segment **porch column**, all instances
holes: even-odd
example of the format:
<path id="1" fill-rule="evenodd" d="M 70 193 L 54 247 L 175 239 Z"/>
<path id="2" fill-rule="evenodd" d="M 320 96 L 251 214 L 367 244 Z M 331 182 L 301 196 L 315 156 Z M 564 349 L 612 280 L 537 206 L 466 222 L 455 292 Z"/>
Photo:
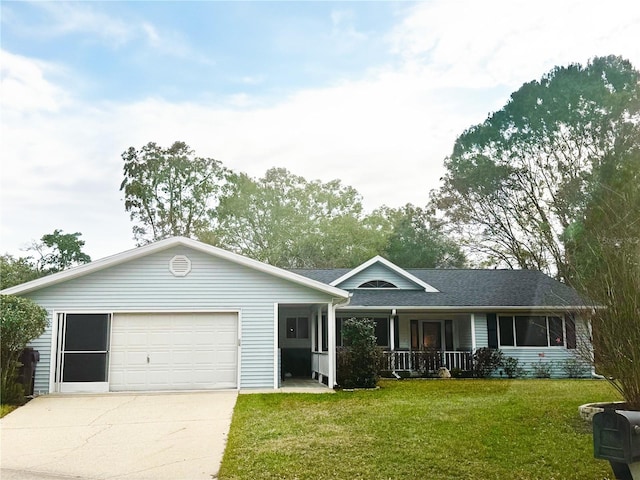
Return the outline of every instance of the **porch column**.
<path id="1" fill-rule="evenodd" d="M 395 311 L 393 311 L 389 322 L 390 332 L 389 336 L 390 342 L 390 360 L 389 364 L 391 371 L 395 371 L 396 369 L 394 352 L 395 348 L 395 319 L 396 321 Z"/>
<path id="2" fill-rule="evenodd" d="M 317 332 L 317 308 L 314 308 L 311 313 L 310 336 L 311 346 L 311 350 L 312 352 L 316 351 L 314 349 Z"/>
<path id="3" fill-rule="evenodd" d="M 280 385 L 280 379 L 281 359 L 279 345 L 279 304 L 274 302 L 274 337 L 273 341 L 274 353 L 274 363 L 273 388 L 278 389 Z"/>
<path id="4" fill-rule="evenodd" d="M 331 302 L 328 305 L 327 319 L 328 325 L 328 369 L 329 371 L 328 386 L 333 389 L 335 385 L 336 373 L 336 322 L 335 307 Z"/>
<path id="5" fill-rule="evenodd" d="M 395 314 L 390 315 L 390 336 L 389 334 L 390 342 L 390 350 L 392 353 L 395 349 Z"/>
<path id="6" fill-rule="evenodd" d="M 470 317 L 471 337 L 472 352 L 476 352 L 476 342 L 475 321 L 475 314 L 471 312 Z"/>
<path id="7" fill-rule="evenodd" d="M 322 335 L 322 309 L 318 308 L 317 312 L 316 323 L 317 328 L 316 335 L 317 333 L 318 344 L 317 342 L 318 347 L 317 351 L 320 352 L 322 351 L 322 344 L 323 340 Z"/>

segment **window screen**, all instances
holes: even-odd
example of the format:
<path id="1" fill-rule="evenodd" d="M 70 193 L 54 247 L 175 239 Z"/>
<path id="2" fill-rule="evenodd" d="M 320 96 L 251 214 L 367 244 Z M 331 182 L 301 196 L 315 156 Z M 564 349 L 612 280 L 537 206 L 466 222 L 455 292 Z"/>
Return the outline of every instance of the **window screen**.
<path id="1" fill-rule="evenodd" d="M 514 346 L 513 317 L 509 316 L 508 317 L 500 316 L 499 319 L 499 330 L 500 346 Z"/>
<path id="2" fill-rule="evenodd" d="M 547 334 L 546 317 L 542 316 L 515 316 L 516 341 L 518 346 L 548 346 Z"/>
<path id="3" fill-rule="evenodd" d="M 375 333 L 377 340 L 377 346 L 389 346 L 389 321 L 385 318 L 378 318 L 374 319 L 375 325 Z"/>
<path id="4" fill-rule="evenodd" d="M 67 314 L 66 319 L 65 342 L 65 351 L 103 351 L 107 350 L 109 327 L 109 314 Z"/>
<path id="5" fill-rule="evenodd" d="M 548 317 L 549 329 L 549 342 L 550 346 L 560 346 L 564 345 L 564 335 L 562 321 L 561 317 Z"/>

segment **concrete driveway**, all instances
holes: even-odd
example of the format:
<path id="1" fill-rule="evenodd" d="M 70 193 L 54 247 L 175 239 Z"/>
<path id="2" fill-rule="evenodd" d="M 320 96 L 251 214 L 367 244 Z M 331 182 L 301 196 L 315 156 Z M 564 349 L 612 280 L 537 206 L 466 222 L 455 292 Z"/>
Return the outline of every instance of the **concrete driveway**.
<path id="1" fill-rule="evenodd" d="M 54 395 L 38 397 L 0 420 L 1 438 L 1 479 L 20 480 L 65 478 L 98 479 L 209 479 L 217 477 L 237 396 L 237 391 L 208 392 L 87 395 L 62 396 Z"/>

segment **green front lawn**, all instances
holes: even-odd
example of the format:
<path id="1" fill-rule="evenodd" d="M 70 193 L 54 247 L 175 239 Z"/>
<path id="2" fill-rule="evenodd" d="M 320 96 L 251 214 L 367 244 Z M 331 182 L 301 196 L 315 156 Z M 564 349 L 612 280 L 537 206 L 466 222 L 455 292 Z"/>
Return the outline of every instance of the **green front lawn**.
<path id="1" fill-rule="evenodd" d="M 283 478 L 292 479 L 488 479 L 601 480 L 612 477 L 608 462 L 593 459 L 591 428 L 579 418 L 577 407 L 583 403 L 619 399 L 614 391 L 603 381 L 579 380 L 406 380 L 402 381 L 380 381 L 381 389 L 374 391 L 340 392 L 333 394 L 259 394 L 239 396 L 219 477 L 225 479 Z"/>

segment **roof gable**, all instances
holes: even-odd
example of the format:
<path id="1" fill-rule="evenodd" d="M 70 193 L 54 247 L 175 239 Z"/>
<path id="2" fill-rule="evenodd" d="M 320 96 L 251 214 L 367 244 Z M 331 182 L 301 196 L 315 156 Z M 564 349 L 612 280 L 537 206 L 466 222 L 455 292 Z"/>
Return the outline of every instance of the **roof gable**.
<path id="1" fill-rule="evenodd" d="M 0 293 L 5 294 L 23 294 L 31 292 L 73 279 L 77 278 L 156 253 L 177 246 L 184 246 L 255 270 L 341 298 L 349 298 L 349 293 L 334 286 L 275 267 L 201 242 L 183 237 L 173 237 L 141 247 L 130 250 L 89 263 L 3 290 Z"/>
<path id="2" fill-rule="evenodd" d="M 354 289 L 365 282 L 375 280 L 383 280 L 391 283 L 404 290 L 408 290 L 417 289 L 434 293 L 439 291 L 437 289 L 398 266 L 380 256 L 376 256 L 332 281 L 330 285 L 342 288 Z"/>

